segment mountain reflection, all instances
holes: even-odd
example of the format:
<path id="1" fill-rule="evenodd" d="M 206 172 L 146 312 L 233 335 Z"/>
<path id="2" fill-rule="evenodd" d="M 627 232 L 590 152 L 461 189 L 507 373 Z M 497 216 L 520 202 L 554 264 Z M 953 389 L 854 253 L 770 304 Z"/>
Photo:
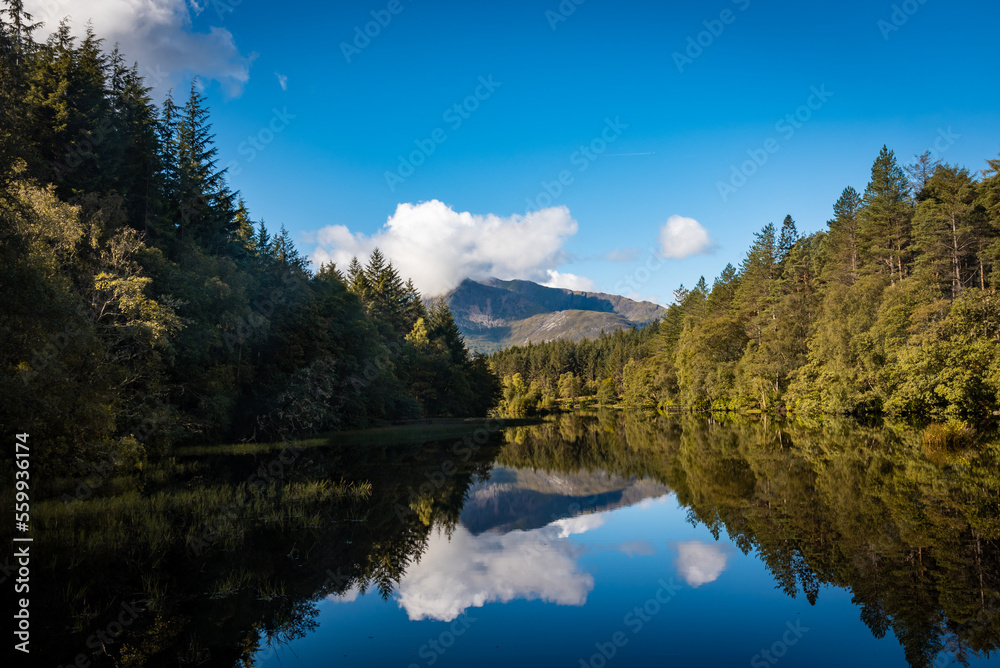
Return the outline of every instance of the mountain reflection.
<path id="1" fill-rule="evenodd" d="M 38 661 L 68 665 L 82 652 L 96 665 L 252 665 L 264 645 L 289 642 L 313 632 L 322 599 L 348 606 L 370 591 L 395 600 L 410 619 L 453 620 L 469 608 L 517 600 L 540 600 L 563 606 L 583 606 L 595 587 L 595 576 L 580 566 L 582 544 L 571 537 L 597 529 L 611 514 L 631 505 L 652 503 L 672 490 L 693 521 L 720 537 L 724 531 L 741 552 L 756 554 L 785 595 L 817 603 L 826 585 L 850 590 L 859 617 L 877 638 L 892 630 L 911 665 L 929 667 L 945 651 L 958 660 L 996 650 L 1000 636 L 1000 473 L 1000 448 L 994 436 L 968 447 L 939 448 L 922 430 L 899 425 L 863 425 L 848 420 L 811 424 L 749 420 L 719 422 L 696 416 L 655 417 L 606 413 L 565 415 L 533 426 L 507 428 L 461 458 L 452 442 L 344 448 L 335 443 L 305 450 L 271 493 L 254 500 L 242 516 L 203 499 L 231 495 L 270 455 L 180 458 L 175 472 L 161 471 L 148 482 L 146 497 L 116 497 L 107 491 L 69 506 L 56 501 L 41 503 L 35 516 L 47 550 L 39 553 L 36 603 L 48 616 L 38 631 Z M 709 541 L 675 543 L 677 575 L 692 588 L 724 580 L 733 552 Z M 88 635 L 106 626 L 125 602 L 135 603 L 143 612 L 107 649 L 111 657 L 87 648 Z M 614 548 L 632 557 L 651 554 L 654 546 L 641 540 L 621 542 Z M 209 526 L 216 535 L 197 551 L 191 541 Z M 333 494 L 334 483 L 365 494 Z"/>

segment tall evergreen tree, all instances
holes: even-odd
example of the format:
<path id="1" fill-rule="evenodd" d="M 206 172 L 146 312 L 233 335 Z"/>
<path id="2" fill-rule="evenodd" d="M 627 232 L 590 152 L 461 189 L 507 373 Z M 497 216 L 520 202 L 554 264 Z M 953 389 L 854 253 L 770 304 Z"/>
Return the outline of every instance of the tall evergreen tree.
<path id="1" fill-rule="evenodd" d="M 790 215 L 786 215 L 783 221 L 777 245 L 777 257 L 779 262 L 783 261 L 794 246 L 799 237 L 795 223 Z"/>
<path id="2" fill-rule="evenodd" d="M 29 61 L 37 49 L 31 35 L 42 23 L 33 22 L 31 15 L 24 10 L 23 0 L 4 0 L 3 7 L 0 11 L 0 186 L 7 185 L 18 160 L 28 160 L 33 147 L 27 140 L 28 126 L 27 108 L 24 102 L 28 86 Z"/>
<path id="3" fill-rule="evenodd" d="M 927 275 L 928 280 L 946 285 L 945 290 L 953 300 L 976 276 L 979 264 L 974 255 L 978 247 L 975 205 L 977 194 L 976 184 L 967 169 L 944 165 L 939 165 L 924 186 L 914 222 L 915 245 L 920 252 L 918 265 Z"/>
<path id="4" fill-rule="evenodd" d="M 929 150 L 915 157 L 915 162 L 905 167 L 914 196 L 919 198 L 921 193 L 928 181 L 942 161 L 933 159 Z"/>
<path id="5" fill-rule="evenodd" d="M 204 96 L 198 91 L 198 80 L 194 79 L 191 84 L 187 101 L 175 121 L 170 113 L 175 154 L 173 193 L 174 193 L 179 238 L 199 243 L 211 249 L 221 249 L 235 231 L 234 200 L 225 183 L 225 169 L 218 169 L 217 158 L 218 149 L 215 145 Z"/>
<path id="6" fill-rule="evenodd" d="M 979 198 L 977 203 L 983 210 L 981 232 L 977 241 L 978 250 L 977 255 L 980 265 L 980 274 L 981 288 L 985 289 L 988 283 L 995 288 L 1000 284 L 1000 156 L 994 159 L 987 159 L 987 169 L 982 171 L 983 178 L 979 187 Z"/>
<path id="7" fill-rule="evenodd" d="M 871 270 L 884 272 L 895 281 L 902 280 L 908 271 L 911 251 L 911 225 L 913 210 L 906 175 L 899 166 L 892 151 L 884 145 L 873 165 L 870 179 L 863 198 L 863 206 L 860 213 L 861 236 L 866 243 L 866 261 Z"/>
<path id="8" fill-rule="evenodd" d="M 847 186 L 834 205 L 834 217 L 829 223 L 829 245 L 830 249 L 829 266 L 833 272 L 849 284 L 856 282 L 858 277 L 860 252 L 860 230 L 859 215 L 862 204 L 862 198 L 853 187 Z"/>

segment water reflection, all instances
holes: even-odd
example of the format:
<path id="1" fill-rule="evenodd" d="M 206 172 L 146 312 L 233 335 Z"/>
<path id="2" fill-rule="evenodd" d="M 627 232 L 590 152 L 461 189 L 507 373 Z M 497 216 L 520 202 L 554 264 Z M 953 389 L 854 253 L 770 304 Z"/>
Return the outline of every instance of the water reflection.
<path id="1" fill-rule="evenodd" d="M 475 536 L 463 527 L 457 528 L 449 538 L 442 532 L 434 533 L 420 562 L 412 566 L 399 584 L 398 602 L 412 620 L 430 619 L 450 622 L 470 607 L 480 607 L 489 602 L 508 602 L 515 599 L 543 601 L 560 605 L 582 606 L 595 583 L 591 574 L 582 572 L 576 562 L 581 550 L 566 539 L 565 527 L 551 525 L 545 528 L 499 534 L 492 533 Z M 586 531 L 586 524 L 580 524 L 575 531 Z"/>
<path id="2" fill-rule="evenodd" d="M 267 647 L 289 642 L 305 658 L 305 645 L 338 636 L 335 626 L 316 626 L 323 610 L 372 610 L 372 624 L 401 635 L 409 633 L 389 616 L 394 610 L 407 624 L 450 622 L 472 609 L 487 613 L 504 633 L 529 633 L 539 619 L 522 616 L 529 601 L 545 607 L 550 654 L 563 661 L 593 652 L 590 634 L 600 641 L 645 592 L 639 573 L 651 583 L 671 573 L 649 571 L 662 560 L 698 596 L 678 597 L 671 643 L 647 635 L 648 663 L 694 659 L 720 641 L 694 641 L 704 631 L 684 625 L 696 602 L 728 611 L 755 578 L 766 577 L 782 599 L 832 611 L 839 591 L 850 592 L 851 613 L 825 620 L 830 630 L 863 623 L 866 635 L 904 648 L 897 662 L 926 667 L 971 660 L 997 650 L 1000 633 L 1000 448 L 994 436 L 963 449 L 940 448 L 917 428 L 838 421 L 814 424 L 737 421 L 722 423 L 694 416 L 655 417 L 606 413 L 564 416 L 537 426 L 511 428 L 459 457 L 452 442 L 357 449 L 331 445 L 303 452 L 275 487 L 253 496 L 241 485 L 270 455 L 180 459 L 175 469 L 149 474 L 145 494 L 118 497 L 105 490 L 69 509 L 59 502 L 40 503 L 35 517 L 46 543 L 38 562 L 36 606 L 47 615 L 38 629 L 38 660 L 53 665 L 72 663 L 79 653 L 98 665 L 251 665 L 270 662 Z M 111 657 L 86 645 L 91 634 L 106 627 L 124 602 L 142 608 L 135 622 L 106 646 Z M 673 493 L 696 536 L 647 522 L 672 514 L 634 515 Z M 732 643 L 758 643 L 753 615 L 713 632 Z M 337 484 L 371 491 L 353 498 L 335 492 Z M 378 608 L 363 607 L 375 597 L 388 599 Z M 474 659 L 484 665 L 500 664 L 485 655 Z M 382 657 L 406 665 L 406 655 Z M 735 658 L 744 665 L 757 649 Z"/>
<path id="3" fill-rule="evenodd" d="M 679 576 L 691 587 L 696 588 L 704 584 L 714 582 L 726 568 L 727 555 L 721 546 L 713 544 L 707 544 L 699 541 L 679 542 L 676 547 L 678 555 L 675 561 L 675 565 Z"/>

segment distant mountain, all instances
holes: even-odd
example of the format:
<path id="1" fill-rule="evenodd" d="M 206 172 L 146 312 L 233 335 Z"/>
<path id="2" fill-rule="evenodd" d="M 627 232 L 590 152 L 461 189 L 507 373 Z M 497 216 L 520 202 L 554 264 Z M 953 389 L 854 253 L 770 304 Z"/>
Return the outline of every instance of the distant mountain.
<path id="1" fill-rule="evenodd" d="M 601 471 L 581 472 L 570 474 L 496 467 L 491 471 L 489 479 L 473 483 L 468 492 L 468 498 L 461 512 L 460 521 L 474 536 L 488 531 L 503 533 L 515 530 L 526 531 L 544 526 L 556 520 L 629 506 L 648 498 L 656 498 L 671 492 L 667 487 L 648 479 L 624 478 Z"/>
<path id="2" fill-rule="evenodd" d="M 470 348 L 487 352 L 508 346 L 542 342 L 562 338 L 574 340 L 597 337 L 601 333 L 645 325 L 661 317 L 667 310 L 650 302 L 638 302 L 621 296 L 548 287 L 530 281 L 520 280 L 505 281 L 491 278 L 481 281 L 465 280 L 456 288 L 443 297 L 450 307 L 458 326 Z"/>

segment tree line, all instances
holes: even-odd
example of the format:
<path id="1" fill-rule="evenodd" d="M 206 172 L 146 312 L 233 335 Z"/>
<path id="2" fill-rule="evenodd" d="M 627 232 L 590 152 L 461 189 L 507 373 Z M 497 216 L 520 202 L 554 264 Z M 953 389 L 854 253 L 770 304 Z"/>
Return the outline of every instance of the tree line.
<path id="1" fill-rule="evenodd" d="M 679 287 L 665 317 L 653 326 L 581 343 L 555 342 L 500 351 L 491 356 L 491 365 L 504 380 L 506 409 L 516 413 L 538 409 L 546 395 L 556 396 L 565 373 L 580 379 L 585 394 L 603 389 L 627 405 L 734 410 L 793 410 L 805 413 L 973 414 L 994 411 L 1000 403 L 1000 305 L 996 291 L 1000 276 L 1000 158 L 990 159 L 981 174 L 933 159 L 928 151 L 903 168 L 889 149 L 884 146 L 872 165 L 870 180 L 862 194 L 848 185 L 836 201 L 826 230 L 801 236 L 792 217 L 762 227 L 738 268 L 729 263 L 710 287 L 702 276 L 693 288 Z"/>
<path id="2" fill-rule="evenodd" d="M 277 233 L 253 219 L 241 195 L 231 190 L 219 163 L 207 105 L 194 80 L 182 102 L 170 95 L 157 106 L 137 68 L 88 29 L 82 40 L 74 39 L 65 20 L 44 43 L 34 39 L 38 28 L 19 0 L 5 0 L 0 17 L 0 308 L 0 424 L 29 433 L 40 448 L 39 462 L 69 472 L 83 470 L 100 460 L 120 467 L 140 466 L 147 458 L 165 455 L 176 442 L 276 438 L 424 416 L 483 415 L 492 406 L 497 387 L 483 357 L 470 355 L 445 304 L 428 304 L 379 251 L 342 269 L 329 264 L 312 272 L 282 225 Z"/>

